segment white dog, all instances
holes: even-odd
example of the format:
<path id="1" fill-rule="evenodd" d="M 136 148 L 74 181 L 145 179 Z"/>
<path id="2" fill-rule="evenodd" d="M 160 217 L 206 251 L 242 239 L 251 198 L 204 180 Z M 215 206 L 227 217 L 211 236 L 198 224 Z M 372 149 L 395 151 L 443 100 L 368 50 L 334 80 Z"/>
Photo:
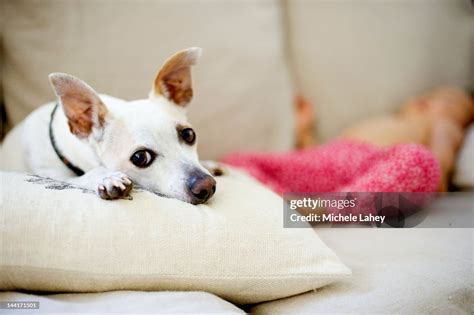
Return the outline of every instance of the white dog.
<path id="1" fill-rule="evenodd" d="M 126 197 L 130 194 L 133 183 L 160 195 L 195 204 L 203 203 L 213 196 L 216 189 L 216 182 L 207 170 L 200 164 L 196 150 L 197 142 L 195 133 L 186 118 L 186 106 L 192 99 L 191 69 L 201 54 L 201 48 L 189 48 L 175 54 L 166 62 L 158 73 L 148 98 L 129 102 L 105 95 L 98 95 L 89 85 L 77 78 L 67 74 L 53 73 L 49 77 L 58 99 L 57 103 L 51 103 L 41 107 L 29 115 L 21 126 L 23 155 L 28 170 L 39 175 L 61 180 L 96 191 L 102 199 L 114 199 Z"/>

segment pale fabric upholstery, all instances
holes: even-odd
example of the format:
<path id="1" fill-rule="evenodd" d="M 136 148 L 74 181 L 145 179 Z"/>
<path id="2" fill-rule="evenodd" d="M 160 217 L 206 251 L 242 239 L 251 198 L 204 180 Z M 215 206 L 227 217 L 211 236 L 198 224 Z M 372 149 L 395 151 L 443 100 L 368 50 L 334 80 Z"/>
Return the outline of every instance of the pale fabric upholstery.
<path id="1" fill-rule="evenodd" d="M 358 229 L 319 229 L 318 233 L 323 240 L 341 256 L 353 270 L 353 277 L 317 291 L 258 305 L 251 310 L 252 314 L 427 314 L 472 314 L 474 296 L 472 272 L 474 228 L 451 228 L 374 229 L 360 228 Z M 466 219 L 472 221 L 472 213 L 468 213 Z"/>
<path id="2" fill-rule="evenodd" d="M 22 314 L 96 314 L 180 314 L 184 313 L 215 314 L 245 314 L 242 310 L 228 302 L 223 300 L 216 296 L 205 292 L 151 292 L 129 291 L 114 291 L 114 292 L 71 294 L 59 294 L 37 295 L 15 292 L 0 292 L 0 302 L 13 301 L 17 302 L 26 301 L 36 301 L 40 303 L 39 309 L 16 311 Z"/>
<path id="3" fill-rule="evenodd" d="M 310 228 L 291 229 L 283 227 L 283 203 L 281 198 L 249 177 L 239 172 L 227 170 L 228 174 L 217 178 L 217 192 L 208 204 L 196 206 L 173 199 L 163 198 L 147 192 L 134 192 L 132 200 L 104 201 L 91 192 L 85 192 L 80 188 L 71 189 L 60 183 L 32 176 L 1 172 L 0 228 L 0 290 L 27 290 L 57 292 L 94 292 L 114 290 L 189 291 L 206 291 L 238 304 L 255 303 L 289 296 L 318 288 L 350 275 L 350 271 Z"/>
<path id="4" fill-rule="evenodd" d="M 205 52 L 194 70 L 194 99 L 190 108 L 190 119 L 197 129 L 202 158 L 218 158 L 234 149 L 284 150 L 291 148 L 293 141 L 292 89 L 284 56 L 280 3 L 276 0 L 251 2 L 233 1 L 105 1 L 96 0 L 88 1 L 8 1 L 2 1 L 1 19 L 3 26 L 4 70 L 3 79 L 5 103 L 10 121 L 16 124 L 35 108 L 55 98 L 47 77 L 50 72 L 66 72 L 77 76 L 89 83 L 99 92 L 126 99 L 146 98 L 155 75 L 162 63 L 176 51 L 192 46 L 201 46 Z"/>
<path id="5" fill-rule="evenodd" d="M 474 157 L 474 124 L 472 124 L 468 129 L 458 156 L 453 176 L 453 181 L 455 185 L 461 188 L 474 190 L 474 169 L 473 165 Z"/>
<path id="6" fill-rule="evenodd" d="M 398 108 L 405 99 L 432 87 L 445 84 L 472 88 L 473 81 L 472 62 L 472 42 L 474 26 L 473 9 L 467 0 L 439 1 L 426 0 L 404 1 L 385 1 L 371 0 L 349 1 L 317 1 L 293 0 L 287 2 L 289 29 L 289 42 L 297 84 L 316 106 L 318 133 L 324 141 L 336 135 L 344 128 L 360 119 L 370 116 L 389 112 Z"/>

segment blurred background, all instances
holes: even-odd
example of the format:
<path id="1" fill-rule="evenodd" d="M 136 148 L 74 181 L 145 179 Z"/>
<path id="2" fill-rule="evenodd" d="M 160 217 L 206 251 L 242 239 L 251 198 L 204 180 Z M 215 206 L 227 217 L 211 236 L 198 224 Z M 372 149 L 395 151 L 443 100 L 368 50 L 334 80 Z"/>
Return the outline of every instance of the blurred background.
<path id="1" fill-rule="evenodd" d="M 311 106 L 303 111 L 309 120 L 316 119 L 310 132 L 321 141 L 333 138 L 345 127 L 366 117 L 394 111 L 408 98 L 433 87 L 446 84 L 471 89 L 473 84 L 473 33 L 474 25 L 472 2 L 464 0 L 322 1 L 286 0 L 235 1 L 199 0 L 168 1 L 136 0 L 41 0 L 1 0 L 1 99 L 3 110 L 3 132 L 20 121 L 35 108 L 55 98 L 46 76 L 52 72 L 66 72 L 82 78 L 99 92 L 130 100 L 146 97 L 158 68 L 174 52 L 190 46 L 198 46 L 204 49 L 203 57 L 194 69 L 194 99 L 189 109 L 191 121 L 197 130 L 200 140 L 199 149 L 201 157 L 217 159 L 234 150 L 265 150 L 281 151 L 293 148 L 297 140 L 295 118 L 297 99 Z"/>

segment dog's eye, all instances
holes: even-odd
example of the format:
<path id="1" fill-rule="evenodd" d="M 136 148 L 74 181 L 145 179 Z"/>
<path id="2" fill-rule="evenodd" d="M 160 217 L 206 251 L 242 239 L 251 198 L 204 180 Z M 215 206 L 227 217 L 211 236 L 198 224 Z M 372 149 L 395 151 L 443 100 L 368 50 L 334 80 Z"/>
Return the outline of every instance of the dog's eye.
<path id="1" fill-rule="evenodd" d="M 155 158 L 155 153 L 149 150 L 138 150 L 131 156 L 130 161 L 136 166 L 142 168 L 148 167 L 154 160 Z"/>
<path id="2" fill-rule="evenodd" d="M 196 135 L 193 129 L 189 128 L 184 128 L 186 129 L 181 130 L 181 137 L 187 144 L 191 145 L 195 142 L 196 136 Z"/>

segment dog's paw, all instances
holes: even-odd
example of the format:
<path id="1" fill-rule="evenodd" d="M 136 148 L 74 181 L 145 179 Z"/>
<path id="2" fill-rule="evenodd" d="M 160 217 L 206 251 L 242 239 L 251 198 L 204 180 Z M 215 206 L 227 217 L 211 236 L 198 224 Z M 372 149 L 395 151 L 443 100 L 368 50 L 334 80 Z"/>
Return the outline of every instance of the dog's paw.
<path id="1" fill-rule="evenodd" d="M 118 199 L 125 198 L 131 199 L 130 194 L 133 187 L 133 184 L 130 178 L 126 175 L 120 172 L 114 172 L 107 175 L 107 177 L 103 178 L 100 184 L 98 185 L 97 190 L 98 195 L 103 199 L 108 200 Z"/>
<path id="2" fill-rule="evenodd" d="M 222 164 L 211 160 L 207 160 L 203 161 L 200 161 L 201 165 L 209 171 L 212 176 L 220 176 L 225 175 L 226 171 Z"/>

